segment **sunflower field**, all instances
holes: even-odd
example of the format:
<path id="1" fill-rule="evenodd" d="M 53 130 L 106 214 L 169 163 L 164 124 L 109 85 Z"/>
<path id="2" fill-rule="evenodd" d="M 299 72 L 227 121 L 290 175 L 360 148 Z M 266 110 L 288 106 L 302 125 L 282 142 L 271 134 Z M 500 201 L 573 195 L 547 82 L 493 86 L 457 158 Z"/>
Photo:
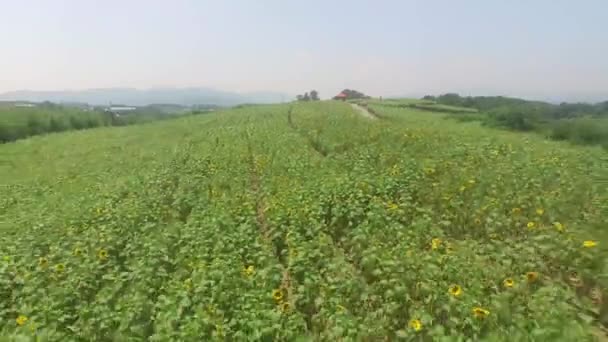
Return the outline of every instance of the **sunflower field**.
<path id="1" fill-rule="evenodd" d="M 17 341 L 393 341 L 590 341 L 606 339 L 604 326 L 608 325 L 608 231 L 608 154 L 600 149 L 546 141 L 539 136 L 487 129 L 476 123 L 460 123 L 444 119 L 443 114 L 371 103 L 367 106 L 379 117 L 373 121 L 356 113 L 348 103 L 323 102 L 244 107 L 219 113 L 123 128 L 105 128 L 42 136 L 0 146 L 0 337 Z"/>

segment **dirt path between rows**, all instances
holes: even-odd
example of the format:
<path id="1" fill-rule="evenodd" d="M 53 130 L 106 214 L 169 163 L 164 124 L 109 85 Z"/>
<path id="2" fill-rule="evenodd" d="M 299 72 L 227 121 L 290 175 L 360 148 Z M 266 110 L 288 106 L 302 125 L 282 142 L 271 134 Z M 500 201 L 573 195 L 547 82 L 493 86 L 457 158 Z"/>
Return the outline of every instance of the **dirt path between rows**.
<path id="1" fill-rule="evenodd" d="M 373 120 L 374 120 L 378 118 L 371 113 L 365 108 L 357 104 L 352 103 L 351 105 L 355 111 L 362 115 L 363 116 Z"/>

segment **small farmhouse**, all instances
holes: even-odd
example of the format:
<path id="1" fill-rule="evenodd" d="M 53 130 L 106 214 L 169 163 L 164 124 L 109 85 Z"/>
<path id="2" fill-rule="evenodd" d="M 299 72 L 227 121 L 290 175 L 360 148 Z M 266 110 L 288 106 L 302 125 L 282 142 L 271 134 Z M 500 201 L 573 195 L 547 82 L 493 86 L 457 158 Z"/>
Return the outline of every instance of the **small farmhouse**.
<path id="1" fill-rule="evenodd" d="M 345 101 L 347 98 L 347 94 L 343 93 L 345 92 L 341 92 L 333 98 L 335 99 L 333 100 L 340 100 Z"/>

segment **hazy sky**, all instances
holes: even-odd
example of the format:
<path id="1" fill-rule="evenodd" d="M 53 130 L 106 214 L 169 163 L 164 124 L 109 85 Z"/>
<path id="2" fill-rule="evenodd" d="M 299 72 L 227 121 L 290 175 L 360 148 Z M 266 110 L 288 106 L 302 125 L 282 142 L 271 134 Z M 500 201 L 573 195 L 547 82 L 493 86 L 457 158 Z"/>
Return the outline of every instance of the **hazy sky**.
<path id="1" fill-rule="evenodd" d="M 500 94 L 541 98 L 590 99 L 608 99 L 608 0 L 418 0 L 375 1 L 205 0 L 38 0 L 0 0 L 0 92 L 20 89 L 51 90 L 115 87 L 179 87 L 202 86 L 239 91 L 273 90 L 294 94 L 316 87 L 323 97 L 332 96 L 343 88 L 354 88 L 373 95 L 416 95 L 454 91 L 466 94 Z"/>

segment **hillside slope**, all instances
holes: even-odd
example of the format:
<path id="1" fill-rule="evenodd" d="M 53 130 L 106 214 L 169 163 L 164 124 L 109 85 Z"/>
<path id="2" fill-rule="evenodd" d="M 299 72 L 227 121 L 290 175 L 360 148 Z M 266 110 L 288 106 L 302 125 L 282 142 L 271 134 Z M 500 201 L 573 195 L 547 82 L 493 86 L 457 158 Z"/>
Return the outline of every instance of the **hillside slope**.
<path id="1" fill-rule="evenodd" d="M 0 335 L 32 335 L 58 341 L 73 338 L 92 340 L 200 340 L 221 339 L 290 340 L 303 335 L 319 340 L 371 340 L 409 338 L 436 340 L 443 336 L 500 340 L 586 340 L 605 313 L 606 263 L 605 209 L 607 169 L 605 152 L 594 148 L 577 148 L 524 135 L 443 120 L 441 114 L 398 108 L 374 107 L 382 119 L 368 120 L 345 103 L 321 102 L 239 108 L 222 113 L 122 128 L 104 128 L 28 139 L 0 146 L 0 247 L 4 258 L 0 266 L 0 281 L 6 285 L 0 294 Z"/>

